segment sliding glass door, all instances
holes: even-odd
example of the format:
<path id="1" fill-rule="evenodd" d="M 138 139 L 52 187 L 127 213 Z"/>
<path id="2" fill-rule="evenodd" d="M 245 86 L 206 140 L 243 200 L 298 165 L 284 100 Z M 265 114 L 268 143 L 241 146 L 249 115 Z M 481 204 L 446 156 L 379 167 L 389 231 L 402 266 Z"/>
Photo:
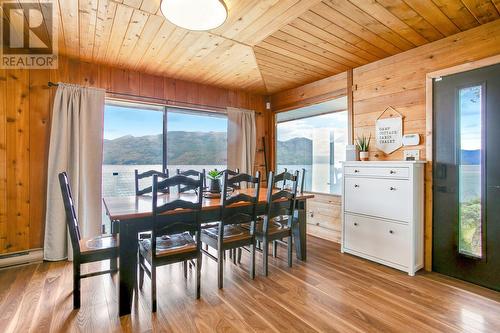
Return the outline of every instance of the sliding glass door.
<path id="1" fill-rule="evenodd" d="M 215 169 L 222 170 L 226 168 L 227 162 L 227 117 L 223 114 L 218 114 L 211 112 L 205 112 L 168 107 L 167 112 L 167 133 L 166 131 L 167 145 L 166 152 L 167 168 L 173 173 L 177 169 L 185 170 L 192 169 L 199 171 Z"/>
<path id="2" fill-rule="evenodd" d="M 134 175 L 134 170 L 137 169 L 142 172 L 152 169 L 162 171 L 164 163 L 164 107 L 144 104 L 109 101 L 105 105 L 104 122 L 103 163 L 102 190 L 104 196 L 127 196 L 135 194 Z"/>

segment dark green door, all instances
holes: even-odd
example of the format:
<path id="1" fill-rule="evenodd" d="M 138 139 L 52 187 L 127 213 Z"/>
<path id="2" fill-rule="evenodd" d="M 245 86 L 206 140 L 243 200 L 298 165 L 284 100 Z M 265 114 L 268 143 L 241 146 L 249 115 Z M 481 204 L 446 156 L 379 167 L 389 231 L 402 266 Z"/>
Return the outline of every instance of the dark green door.
<path id="1" fill-rule="evenodd" d="M 494 289 L 500 290 L 500 64 L 444 77 L 434 81 L 433 96 L 434 100 L 433 163 L 433 270 L 448 275 Z"/>

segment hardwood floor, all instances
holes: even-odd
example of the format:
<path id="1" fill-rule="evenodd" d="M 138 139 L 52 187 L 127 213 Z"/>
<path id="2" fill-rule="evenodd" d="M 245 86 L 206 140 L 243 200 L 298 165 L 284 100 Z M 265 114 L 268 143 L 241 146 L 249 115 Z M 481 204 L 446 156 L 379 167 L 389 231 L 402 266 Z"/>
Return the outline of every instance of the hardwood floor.
<path id="1" fill-rule="evenodd" d="M 228 260 L 225 267 L 225 282 L 223 291 L 217 290 L 216 263 L 204 257 L 201 300 L 196 301 L 194 295 L 194 269 L 184 281 L 181 264 L 161 267 L 158 271 L 158 313 L 150 314 L 150 282 L 147 277 L 131 315 L 119 318 L 117 302 L 117 277 L 99 276 L 82 280 L 82 306 L 78 311 L 72 309 L 72 266 L 67 262 L 45 263 L 0 270 L 0 332 L 66 332 L 71 331 L 94 332 L 122 331 L 229 332 L 427 332 L 500 332 L 500 293 L 495 292 L 433 273 L 420 272 L 413 278 L 401 272 L 348 255 L 340 254 L 339 245 L 309 236 L 308 261 L 304 263 L 295 260 L 292 268 L 286 267 L 286 249 L 280 248 L 278 259 L 270 258 L 270 269 L 268 278 L 261 276 L 261 256 L 257 253 L 257 278 L 253 281 L 248 278 L 246 252 L 241 266 L 235 266 Z"/>

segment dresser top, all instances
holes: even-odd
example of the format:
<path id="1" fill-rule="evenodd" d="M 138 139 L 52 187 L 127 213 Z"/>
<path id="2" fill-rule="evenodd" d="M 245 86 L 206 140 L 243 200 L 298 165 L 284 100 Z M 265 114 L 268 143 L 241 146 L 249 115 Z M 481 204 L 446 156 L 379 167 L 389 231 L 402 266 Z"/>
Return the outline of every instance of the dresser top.
<path id="1" fill-rule="evenodd" d="M 347 161 L 341 162 L 346 166 L 381 166 L 408 165 L 421 164 L 425 164 L 426 162 L 425 160 L 411 161 L 400 161 L 394 160 L 396 161 Z"/>

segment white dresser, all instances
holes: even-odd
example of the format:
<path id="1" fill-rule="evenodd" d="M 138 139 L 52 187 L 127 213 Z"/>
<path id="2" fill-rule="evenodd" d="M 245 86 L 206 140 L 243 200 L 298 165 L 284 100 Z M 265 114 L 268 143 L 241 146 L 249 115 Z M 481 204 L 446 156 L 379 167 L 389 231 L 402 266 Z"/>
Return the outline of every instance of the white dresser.
<path id="1" fill-rule="evenodd" d="M 424 225 L 424 161 L 400 161 L 396 162 L 380 161 L 368 162 L 344 162 L 342 213 L 343 217 L 342 226 L 342 252 L 353 254 L 404 271 L 413 276 L 417 270 L 423 267 Z"/>

